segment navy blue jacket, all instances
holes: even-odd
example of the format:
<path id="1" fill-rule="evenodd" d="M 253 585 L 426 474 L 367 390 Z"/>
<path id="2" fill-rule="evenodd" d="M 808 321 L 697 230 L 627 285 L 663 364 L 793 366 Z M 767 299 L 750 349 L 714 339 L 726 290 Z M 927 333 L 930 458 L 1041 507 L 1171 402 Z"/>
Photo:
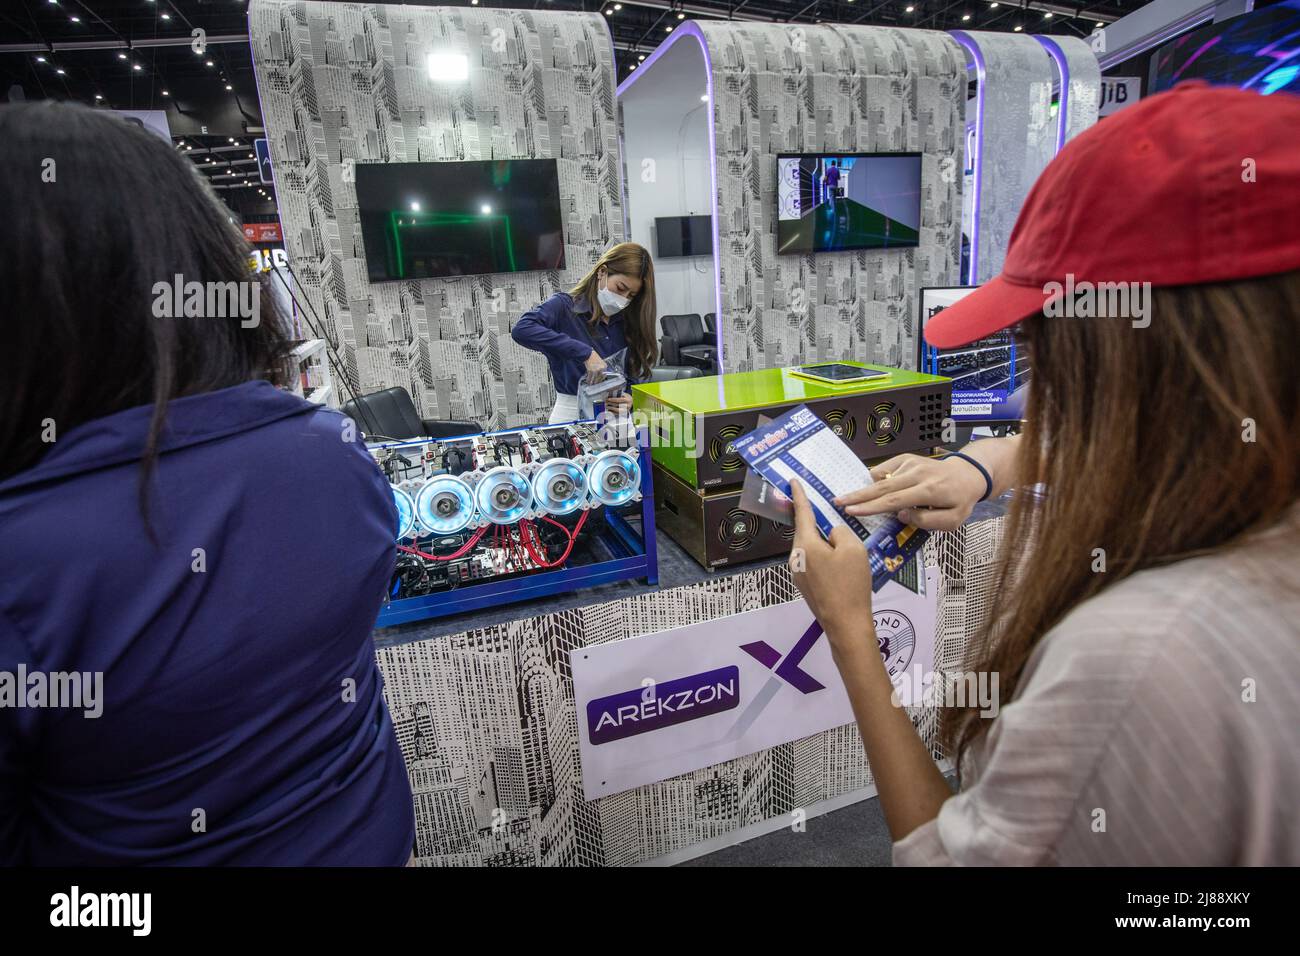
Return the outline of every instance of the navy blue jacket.
<path id="1" fill-rule="evenodd" d="M 389 487 L 361 444 L 342 441 L 344 418 L 259 381 L 172 401 L 148 505 L 157 545 L 147 535 L 138 502 L 139 459 L 152 407 L 135 407 L 72 428 L 35 467 L 0 483 L 0 672 L 102 672 L 102 716 L 87 719 L 83 710 L 0 707 L 0 864 L 404 864 L 413 848 L 413 813 L 406 771 L 383 696 L 370 633 L 394 564 L 396 513 Z"/>
<path id="2" fill-rule="evenodd" d="M 593 329 L 590 324 L 591 306 L 586 300 L 576 300 L 566 292 L 557 292 L 518 319 L 511 331 L 512 338 L 521 346 L 546 354 L 556 392 L 574 396 L 585 374 L 585 361 L 594 349 L 603 359 L 611 356 L 627 345 L 622 314 L 611 316 L 607 324 L 601 322 Z"/>

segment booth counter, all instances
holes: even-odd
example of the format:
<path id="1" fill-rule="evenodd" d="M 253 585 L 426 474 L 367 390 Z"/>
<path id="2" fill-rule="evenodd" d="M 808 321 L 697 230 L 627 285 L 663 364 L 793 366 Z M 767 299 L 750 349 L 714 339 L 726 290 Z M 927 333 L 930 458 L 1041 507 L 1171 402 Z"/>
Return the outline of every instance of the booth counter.
<path id="1" fill-rule="evenodd" d="M 728 571 L 706 572 L 669 538 L 659 536 L 660 586 L 626 582 L 474 614 L 376 631 L 377 655 L 411 783 L 417 823 L 416 860 L 420 865 L 618 865 L 680 861 L 790 824 L 794 810 L 812 816 L 875 794 L 856 725 L 850 724 L 675 777 L 588 801 L 583 792 L 578 720 L 569 652 L 796 600 L 800 597 L 781 558 Z M 934 535 L 924 548 L 925 566 L 939 570 L 934 671 L 959 665 L 967 641 L 983 623 L 1002 523 L 1000 503 L 983 505 L 962 529 Z M 917 708 L 913 719 L 935 753 L 936 711 Z"/>

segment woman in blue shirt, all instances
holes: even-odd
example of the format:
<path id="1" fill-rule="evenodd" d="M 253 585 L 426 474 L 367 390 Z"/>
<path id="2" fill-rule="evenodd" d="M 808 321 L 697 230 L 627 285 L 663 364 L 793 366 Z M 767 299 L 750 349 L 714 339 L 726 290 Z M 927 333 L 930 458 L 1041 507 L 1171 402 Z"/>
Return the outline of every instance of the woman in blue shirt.
<path id="1" fill-rule="evenodd" d="M 344 417 L 275 387 L 288 349 L 270 291 L 250 269 L 247 244 L 189 161 L 158 137 L 112 115 L 69 104 L 0 105 L 1 280 L 9 317 L 0 332 L 0 865 L 402 865 L 412 855 L 414 819 L 408 779 L 384 698 L 370 634 L 394 565 L 397 514 L 389 487 Z M 60 700 L 39 697 L 58 682 Z"/>
<path id="2" fill-rule="evenodd" d="M 653 263 L 646 248 L 628 241 L 608 249 L 572 291 L 556 293 L 517 320 L 511 335 L 522 346 L 546 354 L 557 396 L 549 423 L 571 422 L 579 418 L 577 391 L 581 381 L 598 382 L 606 366 L 605 359 L 626 348 L 625 369 L 629 382 L 645 382 L 658 355 L 655 334 L 656 310 Z M 607 399 L 607 411 L 621 413 L 631 410 L 631 398 L 627 394 Z"/>

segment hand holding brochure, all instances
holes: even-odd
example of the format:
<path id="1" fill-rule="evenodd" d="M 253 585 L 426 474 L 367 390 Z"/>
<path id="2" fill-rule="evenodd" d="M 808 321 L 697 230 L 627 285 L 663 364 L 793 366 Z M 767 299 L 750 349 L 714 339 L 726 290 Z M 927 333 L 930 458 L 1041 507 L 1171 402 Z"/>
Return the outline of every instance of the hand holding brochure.
<path id="1" fill-rule="evenodd" d="M 878 590 L 918 552 L 929 532 L 902 523 L 894 516 L 854 517 L 834 505 L 832 499 L 872 484 L 869 469 L 853 454 L 850 448 L 808 408 L 802 405 L 737 439 L 733 445 L 749 466 L 788 497 L 793 478 L 802 482 L 822 533 L 827 536 L 835 526 L 847 525 L 868 547 L 873 592 Z"/>

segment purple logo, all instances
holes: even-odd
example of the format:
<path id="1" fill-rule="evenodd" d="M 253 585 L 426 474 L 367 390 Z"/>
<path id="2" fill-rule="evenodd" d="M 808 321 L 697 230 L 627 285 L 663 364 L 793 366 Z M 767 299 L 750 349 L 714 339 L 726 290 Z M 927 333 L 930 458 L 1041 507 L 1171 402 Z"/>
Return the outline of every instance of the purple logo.
<path id="1" fill-rule="evenodd" d="M 740 646 L 743 650 L 803 694 L 809 694 L 824 689 L 823 685 L 801 668 L 801 662 L 824 632 L 821 626 L 815 619 L 783 660 L 778 651 L 764 641 L 758 641 Z"/>
<path id="2" fill-rule="evenodd" d="M 729 710 L 738 707 L 740 699 L 739 668 L 734 665 L 593 700 L 586 705 L 590 740 L 593 746 L 618 740 Z"/>

